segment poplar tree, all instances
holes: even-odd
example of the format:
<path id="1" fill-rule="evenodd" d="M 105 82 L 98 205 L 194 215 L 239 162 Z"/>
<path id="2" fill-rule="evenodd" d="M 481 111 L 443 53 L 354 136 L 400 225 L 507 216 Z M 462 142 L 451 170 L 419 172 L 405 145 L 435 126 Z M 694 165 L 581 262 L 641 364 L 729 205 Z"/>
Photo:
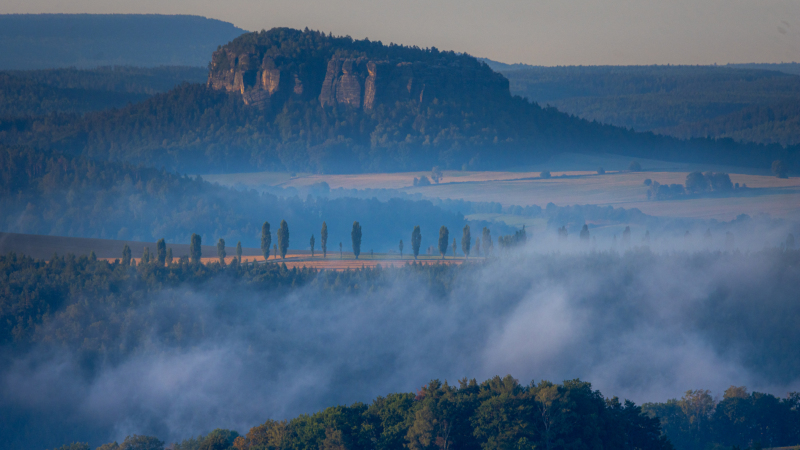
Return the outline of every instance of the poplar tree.
<path id="1" fill-rule="evenodd" d="M 481 238 L 479 235 L 477 238 L 476 236 L 475 244 L 476 256 L 480 256 L 481 252 L 480 253 L 481 245 Z"/>
<path id="2" fill-rule="evenodd" d="M 399 242 L 400 259 L 402 259 L 403 255 L 403 249 L 404 245 L 402 239 Z"/>
<path id="3" fill-rule="evenodd" d="M 413 253 L 415 261 L 419 253 L 421 242 L 421 231 L 419 225 L 418 225 L 413 228 L 411 240 Z"/>
<path id="4" fill-rule="evenodd" d="M 444 260 L 446 254 L 449 242 L 449 231 L 446 226 L 441 226 L 439 236 L 438 247 L 441 255 Z"/>
<path id="5" fill-rule="evenodd" d="M 352 246 L 355 259 L 359 259 L 358 258 L 360 254 L 361 247 L 362 231 L 359 222 L 355 221 L 351 232 Z"/>
<path id="6" fill-rule="evenodd" d="M 158 240 L 156 245 L 157 249 L 157 259 L 160 266 L 164 266 L 166 259 L 166 252 L 167 254 L 166 248 L 165 239 L 163 238 Z"/>
<path id="7" fill-rule="evenodd" d="M 342 242 L 339 243 L 340 253 L 340 259 L 343 259 L 343 247 Z"/>
<path id="8" fill-rule="evenodd" d="M 167 265 L 171 265 L 173 260 L 173 254 L 172 249 L 171 247 L 167 249 L 166 257 L 165 260 Z"/>
<path id="9" fill-rule="evenodd" d="M 130 266 L 131 262 L 131 251 L 130 247 L 126 244 L 125 244 L 122 251 L 122 265 L 125 266 Z"/>
<path id="10" fill-rule="evenodd" d="M 272 242 L 271 236 L 270 225 L 266 220 L 262 226 L 261 247 L 262 253 L 264 257 L 265 261 L 269 258 L 271 240 Z"/>
<path id="11" fill-rule="evenodd" d="M 590 233 L 587 224 L 584 224 L 580 232 L 580 238 L 582 241 L 586 241 L 588 242 L 590 237 Z"/>
<path id="12" fill-rule="evenodd" d="M 493 244 L 490 231 L 488 228 L 484 227 L 482 231 L 482 243 L 484 255 L 487 257 L 491 256 L 493 248 Z"/>
<path id="13" fill-rule="evenodd" d="M 220 264 L 224 266 L 225 264 L 226 251 L 225 250 L 225 243 L 224 239 L 220 238 L 218 241 L 217 246 L 217 251 Z"/>
<path id="14" fill-rule="evenodd" d="M 149 247 L 145 247 L 143 251 L 143 254 L 141 260 L 142 263 L 149 263 L 150 261 L 150 254 Z"/>
<path id="15" fill-rule="evenodd" d="M 457 244 L 455 236 L 453 239 L 452 246 L 453 256 L 456 257 L 457 255 Z"/>
<path id="16" fill-rule="evenodd" d="M 191 237 L 190 246 L 190 256 L 191 262 L 196 263 L 194 264 L 200 263 L 202 254 L 201 249 L 201 236 L 193 233 Z"/>
<path id="17" fill-rule="evenodd" d="M 623 230 L 622 237 L 623 244 L 627 246 L 628 245 L 630 244 L 631 235 L 631 231 L 630 226 L 625 226 L 627 227 Z"/>
<path id="18" fill-rule="evenodd" d="M 236 250 L 237 260 L 239 264 L 241 264 L 242 256 L 242 248 L 241 241 L 238 241 L 237 243 Z"/>
<path id="19" fill-rule="evenodd" d="M 461 243 L 462 251 L 467 259 L 470 253 L 471 239 L 471 234 L 469 225 L 464 225 Z"/>
<path id="20" fill-rule="evenodd" d="M 280 224 L 279 229 L 277 233 L 278 241 L 278 246 L 281 258 L 284 259 L 286 254 L 288 250 L 289 242 L 289 230 L 288 225 L 285 220 L 282 220 Z"/>
<path id="21" fill-rule="evenodd" d="M 328 231 L 327 226 L 325 221 L 323 221 L 321 232 L 321 246 L 323 253 L 323 258 L 326 258 L 327 247 Z"/>
<path id="22" fill-rule="evenodd" d="M 315 241 L 314 235 L 312 233 L 310 240 L 310 247 L 312 259 L 314 257 L 314 253 Z"/>

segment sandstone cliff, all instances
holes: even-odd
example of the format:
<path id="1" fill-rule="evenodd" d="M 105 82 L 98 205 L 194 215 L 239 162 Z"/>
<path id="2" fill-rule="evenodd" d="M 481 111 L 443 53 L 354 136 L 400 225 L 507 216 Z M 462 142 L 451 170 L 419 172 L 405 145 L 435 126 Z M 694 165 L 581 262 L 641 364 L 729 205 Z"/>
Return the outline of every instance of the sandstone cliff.
<path id="1" fill-rule="evenodd" d="M 335 38 L 314 32 L 281 29 L 247 35 L 216 51 L 213 56 L 207 85 L 212 88 L 241 94 L 245 103 L 264 109 L 279 107 L 288 99 L 317 100 L 322 107 L 347 106 L 370 112 L 379 105 L 410 101 L 425 103 L 434 99 L 449 100 L 480 99 L 487 96 L 509 96 L 508 81 L 472 57 L 453 53 L 396 46 L 385 46 L 367 41 L 353 41 L 348 38 Z"/>

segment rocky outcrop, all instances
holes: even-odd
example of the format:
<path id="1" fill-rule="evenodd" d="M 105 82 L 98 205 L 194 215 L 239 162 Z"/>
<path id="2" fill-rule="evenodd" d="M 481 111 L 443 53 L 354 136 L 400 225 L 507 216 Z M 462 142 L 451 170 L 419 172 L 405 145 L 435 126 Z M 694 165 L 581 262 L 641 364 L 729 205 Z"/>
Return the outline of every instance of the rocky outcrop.
<path id="1" fill-rule="evenodd" d="M 253 55 L 245 54 L 235 54 L 224 48 L 215 52 L 209 73 L 208 86 L 215 89 L 241 93 L 244 103 L 264 109 L 269 108 L 273 99 L 281 89 L 288 90 L 297 95 L 303 95 L 303 84 L 297 75 L 288 74 L 282 78 L 282 72 L 276 65 L 273 59 L 269 57 L 265 57 L 259 61 L 254 61 Z"/>
<path id="2" fill-rule="evenodd" d="M 208 87 L 239 93 L 246 104 L 265 109 L 279 107 L 292 97 L 306 100 L 317 99 L 323 107 L 343 106 L 371 111 L 380 105 L 411 101 L 425 103 L 436 99 L 477 99 L 489 95 L 509 95 L 507 80 L 473 58 L 451 54 L 439 54 L 416 50 L 425 60 L 378 59 L 366 56 L 362 53 L 350 51 L 353 57 L 340 56 L 349 52 L 331 48 L 327 54 L 319 52 L 309 54 L 281 54 L 273 44 L 262 48 L 251 46 L 237 50 L 225 46 L 213 54 L 208 81 Z M 406 55 L 415 53 L 405 50 Z"/>

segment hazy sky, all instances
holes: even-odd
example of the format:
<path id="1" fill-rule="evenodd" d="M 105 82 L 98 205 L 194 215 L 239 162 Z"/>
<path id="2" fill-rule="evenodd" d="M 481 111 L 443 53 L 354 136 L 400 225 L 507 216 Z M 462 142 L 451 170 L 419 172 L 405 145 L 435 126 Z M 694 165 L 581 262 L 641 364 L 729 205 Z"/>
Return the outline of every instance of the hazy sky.
<path id="1" fill-rule="evenodd" d="M 518 62 L 541 65 L 652 64 L 696 64 L 800 61 L 800 0 L 501 0 L 487 1 L 465 0 L 224 0 L 0 0 L 0 13 L 138 13 L 195 14 L 231 22 L 244 29 L 256 30 L 278 26 L 306 27 L 362 38 L 460 51 L 509 63 Z"/>

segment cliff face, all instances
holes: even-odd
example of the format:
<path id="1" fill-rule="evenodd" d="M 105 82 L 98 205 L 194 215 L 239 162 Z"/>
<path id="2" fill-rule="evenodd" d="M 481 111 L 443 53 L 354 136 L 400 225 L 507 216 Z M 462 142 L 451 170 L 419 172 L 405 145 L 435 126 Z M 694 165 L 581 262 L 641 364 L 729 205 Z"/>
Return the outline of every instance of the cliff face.
<path id="1" fill-rule="evenodd" d="M 344 105 L 369 112 L 379 105 L 410 101 L 425 103 L 437 98 L 443 100 L 481 99 L 486 96 L 509 96 L 508 80 L 475 59 L 465 55 L 395 46 L 389 47 L 367 41 L 351 41 L 314 34 L 315 41 L 298 49 L 296 33 L 309 34 L 291 30 L 294 34 L 282 34 L 276 39 L 274 30 L 253 34 L 245 46 L 236 41 L 214 52 L 207 85 L 212 88 L 241 94 L 245 103 L 264 109 L 278 107 L 291 98 L 306 100 L 317 99 L 323 107 Z M 285 50 L 289 46 L 282 40 L 294 38 L 292 51 Z M 360 51 L 364 46 L 369 51 Z"/>

